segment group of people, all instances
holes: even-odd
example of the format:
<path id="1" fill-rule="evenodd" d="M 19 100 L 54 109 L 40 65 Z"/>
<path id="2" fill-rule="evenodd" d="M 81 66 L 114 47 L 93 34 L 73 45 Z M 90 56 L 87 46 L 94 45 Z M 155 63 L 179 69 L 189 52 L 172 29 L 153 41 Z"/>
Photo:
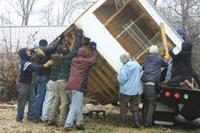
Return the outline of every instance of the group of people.
<path id="1" fill-rule="evenodd" d="M 127 118 L 126 114 L 130 108 L 130 111 L 133 115 L 133 125 L 138 128 L 139 126 L 140 128 L 139 113 L 140 89 L 143 88 L 143 92 L 142 97 L 143 97 L 142 120 L 145 127 L 151 127 L 153 124 L 153 118 L 156 107 L 157 91 L 160 84 L 164 84 L 170 86 L 178 87 L 186 89 L 194 89 L 186 83 L 195 80 L 199 86 L 199 81 L 195 73 L 192 68 L 191 60 L 192 44 L 190 41 L 184 41 L 182 44 L 182 50 L 178 53 L 175 52 L 174 49 L 170 49 L 169 52 L 171 59 L 169 62 L 160 55 L 158 47 L 156 45 L 152 45 L 149 50 L 149 53 L 145 57 L 144 64 L 142 68 L 136 60 L 136 59 L 132 57 L 128 54 L 123 54 L 120 56 L 120 60 L 123 64 L 123 65 L 117 77 L 120 85 L 120 96 L 119 100 L 120 106 L 120 125 L 123 126 L 125 125 Z M 168 70 L 165 73 L 161 70 Z"/>
<path id="2" fill-rule="evenodd" d="M 84 129 L 83 122 L 82 108 L 83 106 L 83 98 L 87 90 L 87 82 L 90 71 L 96 61 L 96 56 L 97 54 L 95 42 L 91 42 L 89 38 L 83 36 L 83 31 L 79 29 L 76 33 L 72 32 L 71 34 L 72 40 L 69 46 L 69 40 L 62 36 L 56 39 L 51 45 L 47 46 L 47 41 L 43 39 L 39 41 L 39 48 L 29 49 L 25 48 L 19 49 L 20 65 L 20 73 L 17 87 L 18 99 L 16 122 L 22 122 L 24 117 L 24 110 L 26 102 L 29 101 L 27 119 L 36 123 L 40 121 L 46 122 L 50 125 L 57 125 L 65 128 L 66 132 L 72 130 L 74 123 L 77 129 Z M 129 109 L 133 115 L 133 123 L 135 127 L 140 127 L 139 112 L 140 88 L 143 87 L 144 104 L 142 113 L 144 126 L 148 127 L 153 125 L 153 116 L 156 106 L 156 99 L 157 95 L 156 88 L 161 81 L 161 68 L 168 68 L 167 76 L 169 80 L 165 83 L 168 85 L 178 85 L 186 79 L 191 79 L 193 75 L 191 64 L 191 53 L 192 45 L 189 41 L 182 42 L 182 49 L 180 53 L 176 54 L 170 49 L 170 54 L 172 58 L 172 64 L 170 69 L 167 60 L 163 59 L 159 52 L 158 48 L 155 44 L 151 46 L 148 53 L 145 58 L 143 67 L 137 62 L 135 58 L 126 53 L 120 56 L 120 60 L 123 64 L 123 65 L 117 77 L 119 84 L 120 121 L 120 125 L 124 126 L 127 119 L 126 115 Z M 60 111 L 58 122 L 56 122 L 56 117 L 58 110 Z"/>
<path id="3" fill-rule="evenodd" d="M 70 42 L 63 36 L 56 39 L 52 44 L 48 46 L 48 42 L 43 39 L 39 41 L 39 48 L 27 49 L 29 48 L 23 48 L 19 50 L 20 64 L 20 72 L 17 87 L 18 100 L 16 122 L 22 122 L 24 117 L 24 111 L 25 105 L 28 100 L 29 103 L 27 117 L 27 119 L 35 123 L 42 121 L 48 123 L 48 125 L 53 125 L 64 126 L 65 130 L 72 130 L 75 121 L 76 128 L 81 130 L 84 129 L 83 122 L 82 110 L 83 98 L 87 90 L 87 82 L 90 70 L 96 62 L 96 57 L 97 53 L 96 48 L 96 42 L 91 42 L 89 38 L 83 36 L 83 31 L 78 28 L 77 32 L 71 32 L 72 41 Z M 56 123 L 56 116 L 60 110 L 58 123 Z"/>

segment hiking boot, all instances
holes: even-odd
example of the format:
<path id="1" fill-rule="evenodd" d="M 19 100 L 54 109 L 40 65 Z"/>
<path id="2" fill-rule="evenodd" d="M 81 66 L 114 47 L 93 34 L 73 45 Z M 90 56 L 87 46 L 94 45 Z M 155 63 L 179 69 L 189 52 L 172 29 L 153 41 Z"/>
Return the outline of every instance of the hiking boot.
<path id="1" fill-rule="evenodd" d="M 134 112 L 133 115 L 133 123 L 135 128 L 140 128 L 139 119 L 139 113 L 138 112 Z"/>
<path id="2" fill-rule="evenodd" d="M 67 131 L 72 131 L 74 129 L 71 127 L 64 127 L 64 130 Z"/>
<path id="3" fill-rule="evenodd" d="M 56 122 L 54 121 L 50 121 L 50 120 L 46 123 L 50 126 L 56 125 Z"/>
<path id="4" fill-rule="evenodd" d="M 126 114 L 120 114 L 119 123 L 119 127 L 125 127 L 126 123 L 126 119 L 127 121 L 126 116 Z"/>
<path id="5" fill-rule="evenodd" d="M 79 124 L 81 125 L 77 125 L 76 128 L 78 130 L 85 130 L 85 128 L 83 124 Z"/>
<path id="6" fill-rule="evenodd" d="M 16 122 L 18 122 L 22 123 L 24 121 L 21 119 L 16 119 Z"/>

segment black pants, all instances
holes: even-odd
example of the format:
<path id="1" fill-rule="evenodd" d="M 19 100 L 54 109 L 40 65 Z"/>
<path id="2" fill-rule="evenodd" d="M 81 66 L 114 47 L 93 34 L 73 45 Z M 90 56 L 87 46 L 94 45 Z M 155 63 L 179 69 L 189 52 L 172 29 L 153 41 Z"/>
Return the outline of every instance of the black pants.
<path id="1" fill-rule="evenodd" d="M 144 99 L 143 114 L 143 120 L 145 125 L 150 125 L 148 126 L 152 125 L 153 121 L 153 116 L 156 106 L 156 90 L 155 85 L 144 85 Z"/>

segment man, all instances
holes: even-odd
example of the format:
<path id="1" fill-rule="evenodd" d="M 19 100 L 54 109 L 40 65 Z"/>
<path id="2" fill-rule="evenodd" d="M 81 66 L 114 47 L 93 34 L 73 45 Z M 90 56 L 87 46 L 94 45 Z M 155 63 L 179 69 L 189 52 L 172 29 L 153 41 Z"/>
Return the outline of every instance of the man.
<path id="1" fill-rule="evenodd" d="M 191 62 L 191 55 L 192 47 L 192 43 L 188 41 L 184 41 L 182 44 L 182 49 L 179 54 L 174 54 L 173 50 L 170 50 L 169 52 L 173 60 L 172 71 L 171 70 L 172 75 L 172 79 L 170 79 L 167 83 L 167 85 L 174 86 L 180 86 L 180 82 L 184 82 L 187 78 L 187 80 L 191 80 L 193 76 L 193 70 Z"/>
<path id="2" fill-rule="evenodd" d="M 133 123 L 135 127 L 139 127 L 140 126 L 139 123 L 139 100 L 140 84 L 140 80 L 142 68 L 141 67 L 139 64 L 134 58 L 130 59 L 130 55 L 126 54 L 122 54 L 120 57 L 120 61 L 124 64 L 123 65 L 117 77 L 118 81 L 120 85 L 120 100 L 119 98 L 120 104 L 120 122 L 123 127 L 126 121 L 126 113 L 128 112 L 128 108 L 129 108 L 131 112 L 133 115 Z M 130 107 L 128 107 L 128 103 L 129 105 L 130 103 Z"/>
<path id="3" fill-rule="evenodd" d="M 60 56 L 62 52 L 62 47 L 63 49 L 62 45 L 58 45 L 56 49 L 56 53 L 51 55 L 51 59 L 53 62 L 53 63 L 50 68 L 51 72 L 50 70 L 49 80 L 46 87 L 47 89 L 46 93 L 45 98 L 42 109 L 42 115 L 41 119 L 43 122 L 47 122 L 48 120 L 48 116 L 50 109 L 52 105 L 53 100 L 55 95 L 55 91 L 57 87 L 57 78 L 59 73 L 60 67 L 60 61 L 53 58 L 59 56 Z"/>
<path id="4" fill-rule="evenodd" d="M 142 76 L 142 80 L 144 83 L 144 103 L 143 110 L 144 126 L 148 127 L 153 125 L 153 115 L 156 105 L 156 85 L 158 85 L 160 81 L 161 73 L 161 68 L 163 67 L 167 67 L 168 65 L 168 63 L 161 57 L 159 53 L 158 48 L 156 45 L 152 45 L 149 50 L 149 54 L 145 57 L 144 66 L 144 71 Z"/>
<path id="5" fill-rule="evenodd" d="M 32 79 L 32 72 L 41 70 L 42 69 L 46 68 L 52 63 L 48 62 L 43 65 L 34 65 L 30 62 L 31 56 L 31 52 L 30 50 L 26 48 L 23 48 L 19 50 L 20 62 L 20 70 L 19 81 L 17 85 L 17 89 L 18 99 L 17 112 L 17 116 L 16 121 L 18 122 L 22 122 L 24 116 L 24 112 L 25 104 L 28 99 L 29 103 L 29 106 L 32 106 L 33 103 L 32 102 L 31 104 L 32 100 L 30 96 L 29 90 Z M 28 115 L 28 117 L 31 117 L 29 114 Z"/>

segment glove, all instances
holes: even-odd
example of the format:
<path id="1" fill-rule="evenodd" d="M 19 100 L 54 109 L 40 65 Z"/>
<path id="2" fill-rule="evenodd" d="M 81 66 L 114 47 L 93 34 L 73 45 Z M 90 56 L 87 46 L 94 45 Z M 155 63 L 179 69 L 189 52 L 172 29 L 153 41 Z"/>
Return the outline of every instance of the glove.
<path id="1" fill-rule="evenodd" d="M 35 55 L 41 56 L 45 56 L 45 54 L 42 49 L 38 48 L 33 51 L 37 54 Z"/>
<path id="2" fill-rule="evenodd" d="M 90 48 L 93 48 L 91 49 L 96 50 L 96 43 L 94 42 L 90 42 Z"/>
<path id="3" fill-rule="evenodd" d="M 48 60 L 43 66 L 46 68 L 50 67 L 54 62 L 52 61 L 54 60 Z"/>
<path id="4" fill-rule="evenodd" d="M 90 43 L 90 41 L 91 39 L 87 37 L 84 37 L 83 44 L 85 45 L 89 45 Z"/>

